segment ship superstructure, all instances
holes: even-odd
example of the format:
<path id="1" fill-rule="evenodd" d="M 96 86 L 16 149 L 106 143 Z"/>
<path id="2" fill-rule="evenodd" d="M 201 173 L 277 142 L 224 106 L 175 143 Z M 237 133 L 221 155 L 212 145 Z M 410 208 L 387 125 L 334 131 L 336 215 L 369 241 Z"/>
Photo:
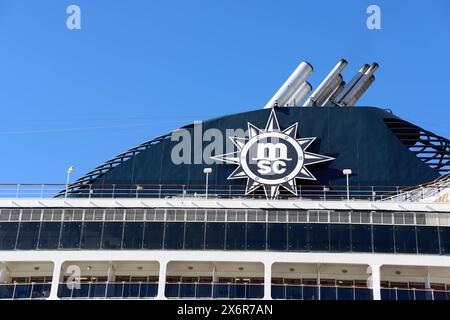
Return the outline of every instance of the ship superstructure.
<path id="1" fill-rule="evenodd" d="M 79 178 L 75 183 L 64 185 L 2 185 L 0 192 L 0 299 L 233 299 L 392 300 L 450 299 L 450 211 L 449 194 L 450 144 L 448 140 L 402 119 L 389 110 L 354 105 L 373 82 L 378 64 L 364 65 L 346 85 L 341 74 L 348 62 L 341 59 L 314 92 L 307 80 L 313 69 L 309 63 L 303 61 L 264 108 L 192 124 L 151 140 L 120 154 Z"/>

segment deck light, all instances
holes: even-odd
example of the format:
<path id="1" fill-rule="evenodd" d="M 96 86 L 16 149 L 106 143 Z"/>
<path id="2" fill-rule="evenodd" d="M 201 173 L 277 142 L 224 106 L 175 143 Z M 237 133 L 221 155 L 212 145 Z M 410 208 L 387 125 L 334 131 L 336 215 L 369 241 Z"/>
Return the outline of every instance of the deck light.
<path id="1" fill-rule="evenodd" d="M 74 166 L 70 166 L 67 171 L 66 182 L 65 198 L 67 198 L 68 193 L 68 189 L 70 176 L 75 170 Z"/>
<path id="2" fill-rule="evenodd" d="M 350 199 L 349 192 L 349 175 L 353 174 L 351 169 L 345 169 L 344 168 L 343 173 L 346 177 L 347 193 L 347 198 L 348 202 L 350 200 L 349 197 Z"/>
<path id="3" fill-rule="evenodd" d="M 212 168 L 205 168 L 204 167 L 203 172 L 206 176 L 205 193 L 206 200 L 208 197 L 208 178 L 210 173 L 212 173 Z"/>

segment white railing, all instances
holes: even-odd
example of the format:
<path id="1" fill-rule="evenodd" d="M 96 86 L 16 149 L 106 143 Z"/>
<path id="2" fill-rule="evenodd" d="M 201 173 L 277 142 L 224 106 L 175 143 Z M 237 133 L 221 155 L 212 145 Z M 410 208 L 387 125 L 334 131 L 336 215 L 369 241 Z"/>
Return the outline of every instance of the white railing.
<path id="1" fill-rule="evenodd" d="M 0 184 L 0 198 L 36 198 L 41 199 L 58 197 L 79 198 L 193 198 L 230 199 L 240 198 L 247 199 L 266 199 L 263 189 L 258 190 L 246 195 L 245 186 L 237 185 L 209 185 L 206 193 L 206 185 L 171 185 L 155 184 L 123 185 L 119 184 L 105 185 L 99 185 L 91 184 L 87 185 L 43 184 Z M 404 202 L 422 202 L 427 201 L 432 202 L 442 194 L 450 193 L 450 175 L 445 175 L 429 184 L 415 187 L 383 186 L 329 186 L 305 185 L 297 187 L 297 196 L 286 191 L 282 191 L 277 199 L 318 200 L 323 201 L 350 200 Z"/>
<path id="2" fill-rule="evenodd" d="M 429 200 L 430 202 L 434 202 L 435 198 L 442 194 L 450 192 L 450 173 L 440 177 L 434 181 L 426 185 L 421 186 L 409 189 L 392 196 L 384 198 L 384 201 L 405 202 L 419 202 Z M 447 202 L 449 201 L 447 198 Z"/>
<path id="3" fill-rule="evenodd" d="M 86 184 L 80 185 L 73 184 L 69 185 L 61 184 L 0 184 L 0 198 L 36 198 L 41 199 L 58 197 L 59 198 L 174 198 L 192 198 L 233 199 L 237 198 L 250 199 L 267 199 L 262 188 L 246 195 L 245 185 L 208 185 L 208 192 L 205 185 L 171 185 L 155 184 L 123 185 L 119 184 L 105 185 Z M 335 186 L 303 185 L 297 187 L 297 195 L 282 190 L 276 199 L 318 200 L 323 201 L 350 200 L 381 201 L 399 196 L 405 187 L 393 186 Z"/>

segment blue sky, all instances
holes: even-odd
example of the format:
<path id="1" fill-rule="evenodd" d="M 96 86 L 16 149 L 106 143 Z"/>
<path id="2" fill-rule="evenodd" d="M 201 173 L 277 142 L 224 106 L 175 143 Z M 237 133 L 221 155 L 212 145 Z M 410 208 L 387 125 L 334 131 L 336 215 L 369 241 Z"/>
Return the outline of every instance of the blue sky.
<path id="1" fill-rule="evenodd" d="M 309 80 L 315 88 L 340 58 L 345 58 L 350 62 L 343 75 L 348 79 L 365 63 L 378 62 L 380 67 L 376 74 L 376 81 L 358 104 L 390 108 L 398 115 L 440 135 L 450 138 L 450 110 L 448 94 L 450 90 L 450 2 L 446 0 L 436 1 L 368 1 L 206 0 L 135 0 L 131 1 L 105 0 L 0 0 L 0 104 L 2 112 L 0 119 L 0 182 L 41 183 L 64 183 L 66 170 L 71 165 L 76 166 L 75 179 L 117 154 L 145 141 L 194 121 L 263 107 L 302 59 L 314 65 L 314 72 Z M 67 30 L 66 25 L 66 9 L 71 3 L 81 7 L 82 30 Z M 366 29 L 366 9 L 370 3 L 382 7 L 381 30 Z"/>

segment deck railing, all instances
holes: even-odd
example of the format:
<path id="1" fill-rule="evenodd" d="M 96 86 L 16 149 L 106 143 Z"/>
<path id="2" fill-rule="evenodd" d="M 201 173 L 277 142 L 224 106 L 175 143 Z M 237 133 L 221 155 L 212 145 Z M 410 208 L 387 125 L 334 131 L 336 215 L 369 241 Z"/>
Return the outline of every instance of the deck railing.
<path id="1" fill-rule="evenodd" d="M 10 284 L 0 284 L 0 299 L 44 299 L 48 298 L 50 293 L 51 283 L 12 283 Z"/>
<path id="2" fill-rule="evenodd" d="M 421 289 L 399 288 L 381 288 L 381 299 L 384 300 L 450 300 L 450 291 L 439 290 L 431 289 Z"/>
<path id="3" fill-rule="evenodd" d="M 264 284 L 256 284 L 244 283 L 240 284 L 230 283 L 167 283 L 165 286 L 165 296 L 170 299 L 261 299 L 264 295 Z"/>
<path id="4" fill-rule="evenodd" d="M 272 298 L 275 299 L 300 300 L 372 300 L 373 298 L 372 289 L 368 288 L 358 287 L 332 286 L 320 285 L 294 285 L 272 284 Z"/>
<path id="5" fill-rule="evenodd" d="M 39 199 L 52 198 L 101 198 L 105 199 L 122 198 L 170 198 L 219 199 L 263 199 L 267 198 L 262 188 L 248 194 L 244 185 L 207 185 L 186 185 L 140 184 L 131 185 L 127 184 L 96 185 L 92 184 L 88 185 L 40 184 L 19 184 L 5 183 L 0 185 L 0 198 L 35 198 Z M 332 186 L 310 185 L 297 186 L 297 196 L 282 189 L 276 199 L 318 200 L 325 201 L 358 200 L 369 201 L 409 201 L 406 197 L 401 196 L 408 190 L 412 190 L 412 186 Z M 435 186 L 425 186 L 420 189 L 421 198 L 415 193 L 415 200 L 425 197 L 435 190 Z M 450 187 L 440 187 L 445 189 Z"/>
<path id="6" fill-rule="evenodd" d="M 158 283 L 150 282 L 135 282 L 131 283 L 127 282 L 89 282 L 79 284 L 79 287 L 67 285 L 67 283 L 60 283 L 58 289 L 58 297 L 62 299 L 106 299 L 122 298 L 137 299 L 142 299 L 155 298 L 157 294 Z"/>

